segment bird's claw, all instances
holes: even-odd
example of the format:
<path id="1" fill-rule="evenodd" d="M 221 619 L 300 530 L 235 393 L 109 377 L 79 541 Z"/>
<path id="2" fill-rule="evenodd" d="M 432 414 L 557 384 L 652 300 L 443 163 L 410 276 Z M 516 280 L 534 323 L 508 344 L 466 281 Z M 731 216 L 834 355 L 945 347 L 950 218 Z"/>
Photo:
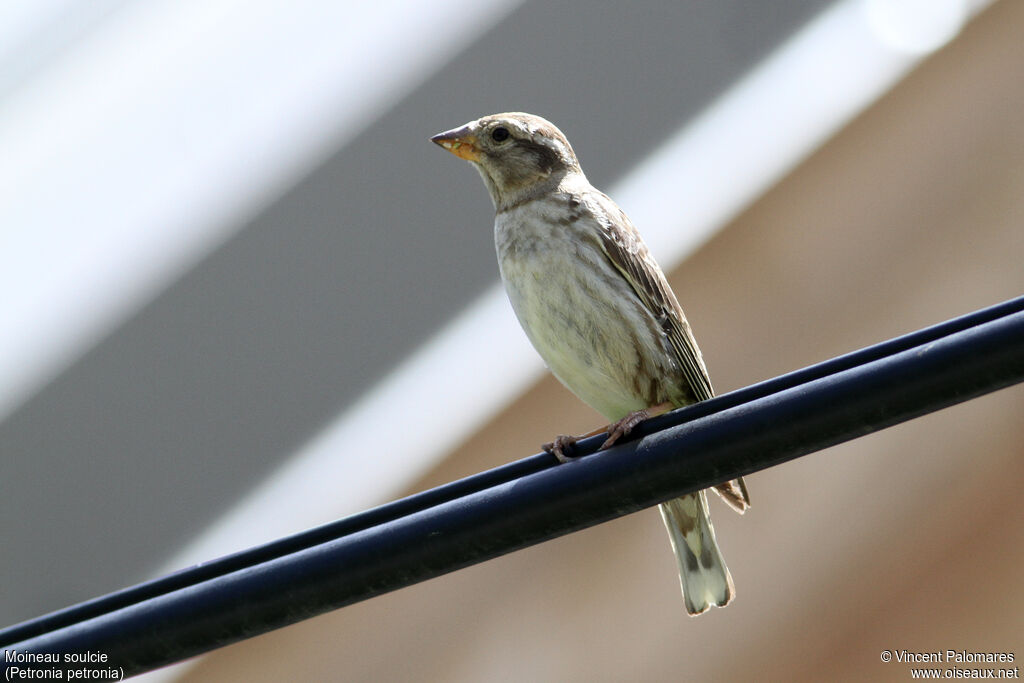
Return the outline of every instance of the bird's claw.
<path id="1" fill-rule="evenodd" d="M 609 448 L 613 445 L 621 438 L 627 435 L 639 424 L 650 417 L 650 411 L 646 409 L 632 412 L 620 420 L 608 426 L 608 437 L 601 446 L 599 450 L 603 450 Z"/>
<path id="2" fill-rule="evenodd" d="M 602 430 L 596 430 L 580 437 L 565 435 L 559 435 L 553 442 L 542 444 L 543 450 L 554 455 L 562 464 L 577 459 L 578 456 L 572 456 L 568 455 L 579 439 L 597 435 L 603 432 L 607 432 L 608 436 L 598 450 L 603 450 L 612 446 L 621 438 L 629 434 L 638 424 L 651 417 L 653 409 L 645 409 L 630 413 L 620 420 L 607 426 Z"/>
<path id="3" fill-rule="evenodd" d="M 543 444 L 542 449 L 556 457 L 560 463 L 565 463 L 576 459 L 576 457 L 568 455 L 566 451 L 571 451 L 577 441 L 577 438 L 569 435 L 560 435 L 552 442 Z"/>

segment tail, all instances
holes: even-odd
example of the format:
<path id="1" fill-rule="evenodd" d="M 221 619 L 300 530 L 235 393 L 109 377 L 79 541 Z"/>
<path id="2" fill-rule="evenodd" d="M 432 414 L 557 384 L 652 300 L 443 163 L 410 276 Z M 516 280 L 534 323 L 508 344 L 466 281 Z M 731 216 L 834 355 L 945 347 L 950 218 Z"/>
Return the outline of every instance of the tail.
<path id="1" fill-rule="evenodd" d="M 674 499 L 660 505 L 660 510 L 677 559 L 684 600 L 688 613 L 694 616 L 705 612 L 712 605 L 723 607 L 732 599 L 735 593 L 733 581 L 720 552 L 709 517 L 708 505 L 705 490 Z"/>

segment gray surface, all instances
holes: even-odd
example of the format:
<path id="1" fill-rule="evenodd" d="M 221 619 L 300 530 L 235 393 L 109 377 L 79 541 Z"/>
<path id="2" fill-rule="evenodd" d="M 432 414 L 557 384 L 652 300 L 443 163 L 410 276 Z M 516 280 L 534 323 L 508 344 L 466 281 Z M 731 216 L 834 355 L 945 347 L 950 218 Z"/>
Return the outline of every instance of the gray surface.
<path id="1" fill-rule="evenodd" d="M 495 278 L 489 199 L 475 171 L 428 143 L 427 136 L 483 114 L 516 108 L 548 116 L 567 133 L 593 183 L 606 187 L 827 2 L 823 0 L 593 3 L 527 3 L 325 163 L 0 426 L 0 518 L 4 549 L 0 624 L 21 620 L 140 580 L 231 504 Z"/>

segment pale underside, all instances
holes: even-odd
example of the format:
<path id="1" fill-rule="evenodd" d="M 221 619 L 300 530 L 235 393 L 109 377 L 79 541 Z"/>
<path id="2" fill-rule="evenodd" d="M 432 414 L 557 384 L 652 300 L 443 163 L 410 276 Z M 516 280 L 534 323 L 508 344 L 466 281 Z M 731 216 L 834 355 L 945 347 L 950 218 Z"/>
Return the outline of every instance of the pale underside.
<path id="1" fill-rule="evenodd" d="M 639 258 L 650 258 L 638 237 L 632 234 L 613 236 L 607 232 L 608 221 L 600 220 L 615 205 L 594 190 L 573 197 L 559 192 L 497 215 L 495 224 L 496 242 L 502 278 L 515 313 L 531 341 L 553 374 L 582 400 L 611 420 L 667 401 L 679 407 L 710 396 L 710 384 L 695 344 L 689 360 L 702 376 L 696 391 L 692 388 L 666 325 L 668 315 L 679 316 L 675 326 L 687 326 L 674 299 L 656 316 L 613 260 L 609 250 L 640 249 Z M 656 266 L 652 270 L 665 290 L 667 286 Z M 634 240 L 635 244 L 617 244 L 614 237 L 620 242 Z"/>

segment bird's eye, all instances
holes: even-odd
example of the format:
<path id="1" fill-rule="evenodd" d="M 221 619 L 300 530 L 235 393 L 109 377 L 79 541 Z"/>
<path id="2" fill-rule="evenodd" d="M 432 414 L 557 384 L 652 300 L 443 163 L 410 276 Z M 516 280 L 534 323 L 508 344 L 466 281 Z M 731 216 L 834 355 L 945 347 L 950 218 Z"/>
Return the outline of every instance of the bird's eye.
<path id="1" fill-rule="evenodd" d="M 491 134 L 492 140 L 499 143 L 504 141 L 510 137 L 510 133 L 508 129 L 502 126 L 498 126 L 492 130 Z"/>

